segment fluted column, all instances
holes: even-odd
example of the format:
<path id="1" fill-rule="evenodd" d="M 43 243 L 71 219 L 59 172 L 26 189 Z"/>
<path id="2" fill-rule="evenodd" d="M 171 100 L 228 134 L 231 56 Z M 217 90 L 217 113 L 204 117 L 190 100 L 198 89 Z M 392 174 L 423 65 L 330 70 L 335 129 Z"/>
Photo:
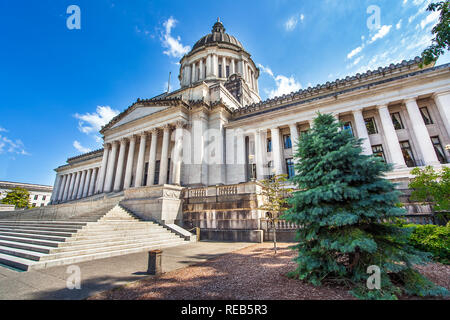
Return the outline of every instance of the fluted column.
<path id="1" fill-rule="evenodd" d="M 213 76 L 212 71 L 212 59 L 210 54 L 209 54 L 206 59 L 206 78 L 212 77 Z"/>
<path id="2" fill-rule="evenodd" d="M 168 155 L 169 147 L 170 131 L 170 127 L 169 125 L 165 125 L 163 131 L 163 142 L 161 154 L 160 168 L 159 183 L 160 184 L 166 184 L 167 182 L 168 166 Z"/>
<path id="3" fill-rule="evenodd" d="M 413 131 L 417 141 L 422 154 L 425 165 L 439 165 L 440 163 L 438 159 L 427 128 L 425 124 L 416 101 L 416 99 L 409 99 L 405 101 L 405 102 L 408 113 L 412 123 Z"/>
<path id="4" fill-rule="evenodd" d="M 132 174 L 134 159 L 135 147 L 136 141 L 136 137 L 137 136 L 133 135 L 129 138 L 129 147 L 127 161 L 125 174 L 124 185 L 124 189 L 127 189 L 131 187 L 132 178 Z"/>
<path id="5" fill-rule="evenodd" d="M 279 128 L 271 128 L 272 142 L 272 156 L 274 167 L 274 173 L 275 175 L 279 175 L 283 174 L 282 159 L 282 153 L 280 137 L 280 132 Z"/>
<path id="6" fill-rule="evenodd" d="M 114 191 L 117 192 L 121 190 L 123 173 L 124 171 L 124 165 L 125 155 L 127 140 L 123 137 L 120 141 L 120 146 L 119 155 L 117 163 L 116 173 L 115 174 Z"/>
<path id="7" fill-rule="evenodd" d="M 67 201 L 69 197 L 69 194 L 72 182 L 72 174 L 68 174 L 67 176 L 66 183 L 64 190 L 63 197 L 62 201 Z"/>
<path id="8" fill-rule="evenodd" d="M 181 172 L 182 156 L 183 134 L 183 128 L 185 124 L 183 121 L 177 121 L 176 125 L 175 134 L 175 142 L 173 156 L 173 166 L 172 183 L 178 185 L 182 184 L 181 183 Z"/>
<path id="9" fill-rule="evenodd" d="M 205 79 L 204 78 L 203 65 L 203 61 L 202 58 L 199 62 L 199 80 Z"/>
<path id="10" fill-rule="evenodd" d="M 92 196 L 94 194 L 95 190 L 95 186 L 97 179 L 99 168 L 94 168 L 92 172 L 90 183 L 89 187 L 88 196 Z"/>
<path id="11" fill-rule="evenodd" d="M 254 134 L 255 140 L 255 158 L 256 166 L 257 180 L 264 180 L 264 162 L 262 149 L 262 145 L 261 130 L 257 129 Z"/>
<path id="12" fill-rule="evenodd" d="M 83 192 L 84 188 L 86 175 L 86 170 L 83 170 L 81 173 L 80 181 L 78 190 L 77 195 L 77 199 L 83 198 L 82 197 Z"/>
<path id="13" fill-rule="evenodd" d="M 363 154 L 367 155 L 371 155 L 373 154 L 369 136 L 361 108 L 360 110 L 354 110 L 353 113 L 356 129 L 358 136 L 359 139 L 363 139 L 362 145 L 363 153 Z"/>
<path id="14" fill-rule="evenodd" d="M 212 61 L 213 59 L 213 73 L 214 77 L 218 77 L 218 58 L 217 54 L 213 54 Z"/>
<path id="15" fill-rule="evenodd" d="M 450 136 L 450 91 L 446 91 L 448 92 L 434 93 L 433 98 L 435 102 L 440 114 L 445 127 L 449 136 Z"/>
<path id="16" fill-rule="evenodd" d="M 98 193 L 102 193 L 104 189 L 104 185 L 106 172 L 109 154 L 110 148 L 110 144 L 104 144 L 104 149 L 102 161 L 98 177 L 97 187 L 95 192 Z"/>
<path id="17" fill-rule="evenodd" d="M 109 157 L 108 162 L 105 181 L 104 192 L 107 193 L 111 192 L 113 190 L 113 186 L 114 172 L 117 154 L 118 144 L 117 140 L 111 143 L 113 144 L 112 145 L 111 152 Z"/>
<path id="18" fill-rule="evenodd" d="M 299 138 L 299 134 L 298 130 L 297 125 L 296 123 L 289 125 L 291 137 L 292 147 L 293 154 L 294 156 L 297 152 L 297 146 Z"/>
<path id="19" fill-rule="evenodd" d="M 147 186 L 151 186 L 154 185 L 155 175 L 156 164 L 156 160 L 158 133 L 158 129 L 154 128 L 151 132 L 151 143 L 149 155 L 149 163 L 147 177 Z"/>
<path id="20" fill-rule="evenodd" d="M 82 197 L 82 198 L 86 198 L 88 195 L 90 185 L 92 174 L 93 169 L 88 169 L 86 172 L 86 174 L 84 186 Z"/>
<path id="21" fill-rule="evenodd" d="M 67 179 L 68 175 L 63 175 L 62 180 L 62 181 L 61 185 L 59 189 L 59 193 L 57 199 L 55 199 L 59 202 L 63 200 L 64 193 L 65 187 L 66 189 Z"/>
<path id="22" fill-rule="evenodd" d="M 381 105 L 383 106 L 378 106 L 378 110 L 380 117 L 383 129 L 391 158 L 392 162 L 396 168 L 402 168 L 406 167 L 406 165 L 402 152 L 396 132 L 394 127 L 392 121 L 387 105 Z"/>
<path id="23" fill-rule="evenodd" d="M 80 181 L 81 173 L 79 170 L 76 174 L 76 176 L 74 184 L 73 191 L 71 195 L 71 200 L 75 200 L 77 196 Z"/>
<path id="24" fill-rule="evenodd" d="M 147 134 L 144 132 L 140 134 L 140 141 L 138 159 L 137 163 L 136 176 L 135 183 L 135 187 L 139 187 L 143 186 L 144 170 L 145 153 L 146 145 Z"/>
<path id="25" fill-rule="evenodd" d="M 61 175 L 60 175 L 57 173 L 55 177 L 54 185 L 53 186 L 52 193 L 50 199 L 50 203 L 54 203 L 56 202 L 58 197 L 61 180 Z"/>

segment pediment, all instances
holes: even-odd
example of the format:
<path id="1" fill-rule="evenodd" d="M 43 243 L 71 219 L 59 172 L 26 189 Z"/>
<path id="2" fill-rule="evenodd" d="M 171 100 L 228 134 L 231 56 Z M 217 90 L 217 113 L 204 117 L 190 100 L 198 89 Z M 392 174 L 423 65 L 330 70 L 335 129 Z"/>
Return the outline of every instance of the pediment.
<path id="1" fill-rule="evenodd" d="M 168 108 L 168 106 L 139 106 L 134 108 L 131 112 L 126 115 L 120 120 L 111 127 L 111 128 L 115 128 L 125 124 L 152 114 L 157 112 Z"/>

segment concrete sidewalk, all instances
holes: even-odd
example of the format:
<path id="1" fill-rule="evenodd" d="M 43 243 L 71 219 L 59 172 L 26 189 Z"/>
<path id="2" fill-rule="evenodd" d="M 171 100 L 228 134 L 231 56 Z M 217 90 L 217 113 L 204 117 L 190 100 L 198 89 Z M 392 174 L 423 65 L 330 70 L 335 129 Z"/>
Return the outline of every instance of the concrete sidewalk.
<path id="1" fill-rule="evenodd" d="M 20 272 L 0 265 L 0 300 L 73 300 L 84 299 L 97 293 L 150 276 L 146 274 L 148 259 L 147 252 L 128 255 L 84 262 L 77 264 L 81 271 L 81 289 L 68 289 L 66 283 L 72 273 L 67 273 L 69 265 L 27 272 Z M 163 271 L 167 272 L 192 265 L 255 244 L 249 243 L 199 242 L 163 249 L 162 265 Z"/>

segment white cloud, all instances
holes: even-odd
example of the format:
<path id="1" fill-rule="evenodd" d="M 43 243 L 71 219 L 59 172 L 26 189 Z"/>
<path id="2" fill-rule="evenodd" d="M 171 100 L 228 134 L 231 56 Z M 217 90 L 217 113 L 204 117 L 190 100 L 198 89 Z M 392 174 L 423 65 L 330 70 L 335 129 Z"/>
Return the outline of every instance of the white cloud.
<path id="1" fill-rule="evenodd" d="M 376 41 L 385 37 L 390 31 L 392 27 L 392 25 L 386 26 L 388 25 L 383 25 L 378 31 L 371 39 L 369 42 L 370 43 L 372 43 Z"/>
<path id="2" fill-rule="evenodd" d="M 163 52 L 163 53 L 169 56 L 175 57 L 176 58 L 180 58 L 190 51 L 190 46 L 186 46 L 182 45 L 181 40 L 179 36 L 175 38 L 171 35 L 172 28 L 174 28 L 178 21 L 171 17 L 163 23 L 165 30 L 162 35 L 161 39 L 163 47 L 168 49 Z"/>
<path id="3" fill-rule="evenodd" d="M 75 140 L 73 143 L 73 146 L 81 153 L 87 153 L 93 150 L 90 149 L 82 146 L 81 143 Z"/>
<path id="4" fill-rule="evenodd" d="M 295 15 L 291 17 L 285 22 L 284 26 L 286 31 L 293 31 L 296 27 L 299 21 L 302 22 L 304 21 L 304 14 L 299 14 L 301 15 Z"/>
<path id="5" fill-rule="evenodd" d="M 30 155 L 25 149 L 23 142 L 19 139 L 18 139 L 14 141 L 5 136 L 0 135 L 0 154 L 10 153 L 14 154 L 23 155 Z M 7 131 L 2 131 L 5 132 Z"/>
<path id="6" fill-rule="evenodd" d="M 78 114 L 74 114 L 75 118 L 80 119 L 78 128 L 82 132 L 88 134 L 93 133 L 97 133 L 101 128 L 103 126 L 110 122 L 113 118 L 119 114 L 119 111 L 113 109 L 109 106 L 97 106 L 96 112 L 94 113 Z"/>
<path id="7" fill-rule="evenodd" d="M 348 59 L 350 59 L 357 55 L 357 54 L 361 52 L 364 46 L 362 46 L 364 45 L 360 46 L 351 51 L 347 56 Z"/>
<path id="8" fill-rule="evenodd" d="M 439 19 L 440 15 L 440 13 L 439 11 L 435 11 L 435 12 L 430 13 L 426 18 L 421 21 L 420 25 L 422 30 L 428 25 L 431 24 L 436 24 Z"/>
<path id="9" fill-rule="evenodd" d="M 0 132 L 7 132 L 9 131 L 4 128 L 0 126 Z"/>
<path id="10" fill-rule="evenodd" d="M 276 85 L 276 89 L 265 90 L 269 97 L 269 98 L 273 98 L 278 96 L 282 96 L 284 94 L 288 94 L 300 90 L 302 87 L 300 83 L 296 81 L 293 76 L 288 77 L 283 75 L 279 75 L 275 76 L 271 69 L 260 64 L 257 64 L 261 71 L 267 74 L 275 81 Z"/>
<path id="11" fill-rule="evenodd" d="M 396 28 L 397 30 L 401 29 L 402 25 L 402 20 L 401 18 L 397 24 L 396 23 Z"/>

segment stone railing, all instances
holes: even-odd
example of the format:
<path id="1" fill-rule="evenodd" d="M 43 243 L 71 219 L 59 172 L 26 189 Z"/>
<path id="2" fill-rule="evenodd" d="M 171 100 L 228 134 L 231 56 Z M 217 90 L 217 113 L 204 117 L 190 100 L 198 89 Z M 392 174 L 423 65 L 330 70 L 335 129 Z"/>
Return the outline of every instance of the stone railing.
<path id="1" fill-rule="evenodd" d="M 276 220 L 275 225 L 277 230 L 295 230 L 299 229 L 299 226 L 292 222 L 291 222 L 284 220 Z M 268 219 L 261 219 L 261 228 L 262 230 L 269 231 L 273 229 L 273 224 L 275 223 Z"/>
<path id="2" fill-rule="evenodd" d="M 184 198 L 199 198 L 208 197 L 225 196 L 229 196 L 245 194 L 259 194 L 261 189 L 261 185 L 256 182 L 249 182 L 245 183 L 231 185 L 221 185 L 205 187 L 195 188 L 186 188 L 184 194 Z"/>

